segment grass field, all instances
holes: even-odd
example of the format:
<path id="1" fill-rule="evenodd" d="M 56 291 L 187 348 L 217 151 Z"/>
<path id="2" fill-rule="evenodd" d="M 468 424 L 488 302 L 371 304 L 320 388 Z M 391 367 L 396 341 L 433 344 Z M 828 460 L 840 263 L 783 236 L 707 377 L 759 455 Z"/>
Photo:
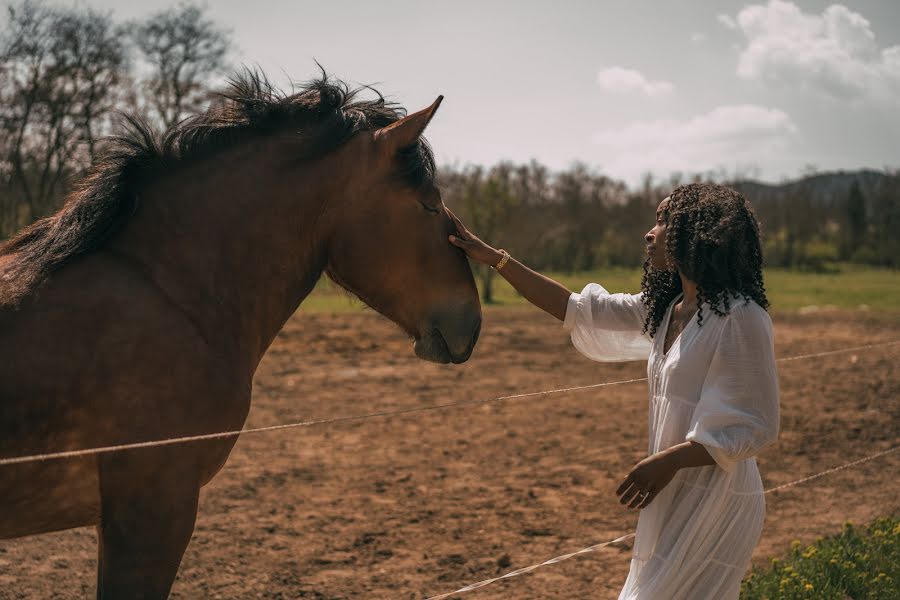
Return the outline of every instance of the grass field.
<path id="1" fill-rule="evenodd" d="M 765 285 L 773 310 L 781 311 L 814 310 L 809 307 L 879 311 L 887 316 L 900 317 L 900 271 L 844 264 L 836 273 L 812 273 L 771 269 L 765 272 Z M 611 292 L 636 292 L 640 289 L 641 269 L 612 268 L 603 270 L 569 274 L 563 273 L 547 273 L 571 289 L 580 291 L 587 282 L 598 282 Z M 364 306 L 323 278 L 312 295 L 302 304 L 302 310 L 309 312 L 340 312 L 363 310 Z M 506 307 L 525 306 L 526 302 L 501 277 L 495 279 L 495 306 Z"/>

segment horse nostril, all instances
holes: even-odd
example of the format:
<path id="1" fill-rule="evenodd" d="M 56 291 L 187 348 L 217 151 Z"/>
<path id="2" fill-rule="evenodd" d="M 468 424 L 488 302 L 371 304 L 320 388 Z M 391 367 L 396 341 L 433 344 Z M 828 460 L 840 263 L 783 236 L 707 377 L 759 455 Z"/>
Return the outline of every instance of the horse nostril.
<path id="1" fill-rule="evenodd" d="M 461 309 L 454 307 L 454 310 L 446 310 L 433 315 L 428 321 L 427 330 L 431 333 L 430 337 L 447 351 L 450 358 L 457 364 L 464 362 L 470 357 L 480 336 L 482 321 L 481 312 L 465 306 Z"/>

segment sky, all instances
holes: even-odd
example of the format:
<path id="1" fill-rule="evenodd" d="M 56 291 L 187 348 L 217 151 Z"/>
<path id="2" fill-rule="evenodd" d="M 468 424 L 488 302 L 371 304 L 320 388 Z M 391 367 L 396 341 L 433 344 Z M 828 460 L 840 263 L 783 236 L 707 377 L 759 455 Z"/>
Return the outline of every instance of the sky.
<path id="1" fill-rule="evenodd" d="M 777 182 L 815 170 L 900 168 L 900 3 L 896 0 L 831 2 L 774 0 L 754 2 L 726 0 L 516 1 L 321 1 L 214 0 L 205 3 L 209 16 L 230 31 L 235 45 L 231 64 L 258 66 L 282 86 L 316 76 L 316 60 L 331 74 L 352 84 L 369 84 L 412 111 L 428 106 L 440 93 L 446 97 L 426 133 L 440 164 L 494 164 L 502 160 L 523 162 L 534 159 L 557 171 L 578 162 L 635 186 L 648 171 L 657 178 L 717 170 Z M 171 1 L 78 0 L 77 4 L 110 11 L 117 20 L 140 18 L 172 5 Z"/>

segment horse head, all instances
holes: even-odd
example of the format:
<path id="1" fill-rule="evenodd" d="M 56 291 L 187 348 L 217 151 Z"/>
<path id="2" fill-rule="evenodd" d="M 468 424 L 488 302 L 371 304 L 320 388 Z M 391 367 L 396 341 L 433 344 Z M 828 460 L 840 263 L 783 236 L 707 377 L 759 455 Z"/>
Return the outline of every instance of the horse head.
<path id="1" fill-rule="evenodd" d="M 357 296 L 368 305 L 395 322 L 415 339 L 414 351 L 419 358 L 440 363 L 461 363 L 469 358 L 479 335 L 481 323 L 481 308 L 472 273 L 464 253 L 448 243 L 448 235 L 457 232 L 444 208 L 439 188 L 435 182 L 433 158 L 422 134 L 441 102 L 441 96 L 431 106 L 378 129 L 358 133 L 339 151 L 338 162 L 348 167 L 340 210 L 333 211 L 329 229 L 327 274 L 337 283 Z"/>

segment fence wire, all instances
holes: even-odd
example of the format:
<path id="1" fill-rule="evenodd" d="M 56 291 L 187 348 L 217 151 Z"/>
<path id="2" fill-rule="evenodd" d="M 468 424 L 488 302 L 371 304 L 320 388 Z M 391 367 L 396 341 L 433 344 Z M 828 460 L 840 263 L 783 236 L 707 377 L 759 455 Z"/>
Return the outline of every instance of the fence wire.
<path id="1" fill-rule="evenodd" d="M 572 387 L 489 398 L 387 411 L 325 419 L 302 421 L 263 427 L 160 439 L 115 445 L 4 458 L 0 459 L 0 467 L 4 466 L 88 456 L 114 452 L 234 437 L 238 436 L 335 423 L 390 417 L 408 414 L 536 397 L 544 397 L 550 395 L 647 381 L 645 377 Z M 890 341 L 776 359 L 777 363 L 825 356 L 899 344 L 900 340 Z"/>

